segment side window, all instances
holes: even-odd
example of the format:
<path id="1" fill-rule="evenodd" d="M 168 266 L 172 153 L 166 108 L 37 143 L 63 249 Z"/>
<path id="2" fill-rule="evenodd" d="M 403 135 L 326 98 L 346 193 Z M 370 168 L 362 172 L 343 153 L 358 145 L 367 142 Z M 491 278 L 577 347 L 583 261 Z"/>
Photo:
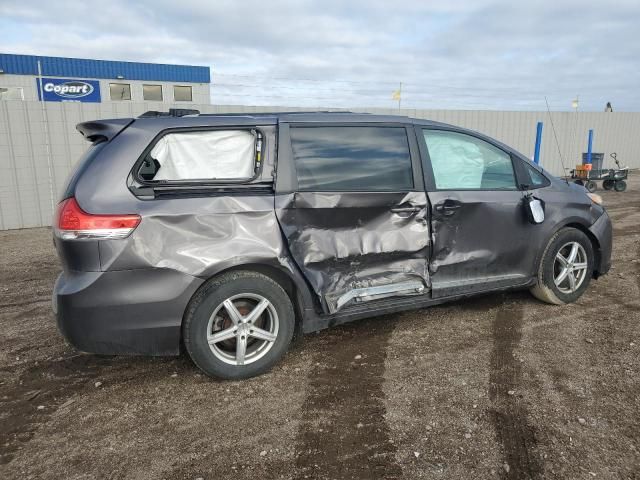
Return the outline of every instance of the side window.
<path id="1" fill-rule="evenodd" d="M 146 101 L 163 101 L 162 89 L 162 85 L 151 85 L 143 84 L 143 99 Z"/>
<path id="2" fill-rule="evenodd" d="M 17 100 L 24 101 L 24 93 L 22 87 L 0 87 L 0 100 Z"/>
<path id="3" fill-rule="evenodd" d="M 517 189 L 513 167 L 510 155 L 485 141 L 469 135 L 449 131 L 424 129 L 423 133 L 428 150 L 437 189 L 450 190 L 477 189 L 490 190 L 513 190 Z"/>
<path id="4" fill-rule="evenodd" d="M 370 127 L 332 126 L 330 127 L 291 127 L 290 132 L 293 153 L 297 174 L 299 191 L 399 191 L 413 189 L 412 167 L 406 130 L 400 127 Z"/>
<path id="5" fill-rule="evenodd" d="M 119 83 L 109 83 L 110 95 L 110 99 L 118 101 L 121 100 L 131 100 L 131 88 L 129 84 Z"/>
<path id="6" fill-rule="evenodd" d="M 540 172 L 532 166 L 525 162 L 522 162 L 526 173 L 523 183 L 527 183 L 528 189 L 535 189 L 545 187 L 550 185 L 550 181 Z"/>
<path id="7" fill-rule="evenodd" d="M 174 101 L 183 101 L 192 102 L 192 86 L 182 86 L 174 85 Z"/>
<path id="8" fill-rule="evenodd" d="M 159 139 L 143 160 L 138 170 L 139 177 L 146 181 L 170 181 L 199 180 L 204 181 L 237 180 L 249 180 L 255 176 L 259 154 L 257 149 L 259 134 L 245 130 L 217 130 L 213 131 L 199 131 L 168 133 Z"/>

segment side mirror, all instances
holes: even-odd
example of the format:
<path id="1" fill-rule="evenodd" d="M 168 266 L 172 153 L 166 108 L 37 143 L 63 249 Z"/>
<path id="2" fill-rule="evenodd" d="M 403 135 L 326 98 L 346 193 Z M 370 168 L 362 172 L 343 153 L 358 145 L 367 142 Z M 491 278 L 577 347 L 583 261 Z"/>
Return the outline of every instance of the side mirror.
<path id="1" fill-rule="evenodd" d="M 535 224 L 539 224 L 543 223 L 545 218 L 544 205 L 543 201 L 528 194 L 524 199 L 525 212 L 530 223 Z"/>

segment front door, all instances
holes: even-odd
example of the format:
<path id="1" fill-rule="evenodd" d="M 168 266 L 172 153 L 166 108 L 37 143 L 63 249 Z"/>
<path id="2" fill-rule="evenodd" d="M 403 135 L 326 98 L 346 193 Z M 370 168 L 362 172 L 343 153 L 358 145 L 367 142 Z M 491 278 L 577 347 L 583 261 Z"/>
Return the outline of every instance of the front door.
<path id="1" fill-rule="evenodd" d="M 433 246 L 431 264 L 432 297 L 436 298 L 445 296 L 478 292 L 526 283 L 530 278 L 536 250 L 531 248 L 528 238 L 536 227 L 528 223 L 523 206 L 523 192 L 519 190 L 511 155 L 485 140 L 468 134 L 449 130 L 417 127 L 416 130 L 424 159 L 428 194 L 432 207 Z"/>
<path id="2" fill-rule="evenodd" d="M 429 224 L 427 200 L 422 179 L 418 149 L 413 128 L 398 125 L 362 124 L 281 124 L 279 128 L 278 175 L 276 183 L 276 212 L 292 256 L 327 313 L 333 313 L 384 298 L 411 295 L 424 295 L 428 289 Z"/>

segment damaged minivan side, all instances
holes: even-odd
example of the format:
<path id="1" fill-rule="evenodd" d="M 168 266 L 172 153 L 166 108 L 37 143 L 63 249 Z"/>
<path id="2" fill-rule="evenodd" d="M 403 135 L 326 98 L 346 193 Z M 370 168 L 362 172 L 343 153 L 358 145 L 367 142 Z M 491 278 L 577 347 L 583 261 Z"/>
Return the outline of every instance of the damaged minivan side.
<path id="1" fill-rule="evenodd" d="M 81 123 L 77 128 L 92 144 L 67 183 L 54 220 L 54 241 L 64 269 L 54 287 L 53 302 L 60 330 L 77 349 L 102 354 L 178 355 L 183 344 L 196 365 L 208 374 L 223 378 L 247 378 L 267 371 L 283 356 L 296 332 L 311 332 L 357 319 L 423 307 L 491 291 L 526 288 L 548 304 L 572 303 L 585 292 L 591 279 L 607 273 L 610 266 L 612 225 L 599 199 L 582 188 L 552 176 L 514 150 L 482 134 L 439 123 L 402 117 L 346 113 L 311 112 L 240 115 L 162 115 Z"/>

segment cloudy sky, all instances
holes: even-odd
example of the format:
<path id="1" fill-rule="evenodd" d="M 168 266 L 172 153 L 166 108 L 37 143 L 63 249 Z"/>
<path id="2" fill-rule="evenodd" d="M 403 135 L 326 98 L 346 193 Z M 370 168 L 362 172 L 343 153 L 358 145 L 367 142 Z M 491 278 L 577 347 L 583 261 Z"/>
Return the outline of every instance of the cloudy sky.
<path id="1" fill-rule="evenodd" d="M 212 96 L 214 103 L 304 106 L 311 107 L 397 107 L 391 96 L 402 81 L 402 107 L 417 108 L 545 110 L 545 95 L 553 110 L 571 110 L 571 100 L 579 94 L 580 110 L 601 111 L 609 100 L 618 111 L 640 111 L 640 4 L 639 0 L 591 1 L 539 0 L 535 2 L 474 0 L 422 1 L 320 1 L 188 0 L 28 1 L 0 0 L 0 50 L 4 53 L 17 53 L 211 66 L 213 74 Z"/>

